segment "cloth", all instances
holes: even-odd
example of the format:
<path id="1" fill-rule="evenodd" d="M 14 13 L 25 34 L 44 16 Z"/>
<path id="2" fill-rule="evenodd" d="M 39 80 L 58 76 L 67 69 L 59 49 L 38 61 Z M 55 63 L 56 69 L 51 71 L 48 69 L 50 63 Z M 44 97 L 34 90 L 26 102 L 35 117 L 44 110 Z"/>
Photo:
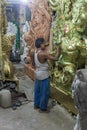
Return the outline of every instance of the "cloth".
<path id="1" fill-rule="evenodd" d="M 80 117 L 78 113 L 76 123 L 74 129 L 75 130 L 81 130 L 80 121 Z"/>
<path id="2" fill-rule="evenodd" d="M 40 109 L 46 110 L 47 108 L 49 98 L 50 92 L 50 78 L 48 77 L 47 79 L 43 80 L 37 80 L 35 81 L 34 92 L 34 106 L 40 107 Z"/>
<path id="3" fill-rule="evenodd" d="M 77 116 L 76 124 L 75 125 L 74 130 L 87 130 L 87 113 L 81 113 L 83 114 L 79 113 Z"/>
<path id="4" fill-rule="evenodd" d="M 76 124 L 74 128 L 74 130 L 87 130 L 87 69 L 80 69 L 82 70 L 78 70 L 76 74 L 75 78 L 72 84 L 72 92 L 75 104 L 78 110 L 78 112 Z"/>
<path id="5" fill-rule="evenodd" d="M 80 69 L 82 70 L 78 70 L 76 74 L 75 78 L 72 84 L 72 92 L 75 104 L 78 110 L 78 111 L 82 113 L 83 112 L 87 112 L 87 78 L 86 80 L 87 76 L 87 69 Z"/>
<path id="6" fill-rule="evenodd" d="M 43 64 L 39 62 L 38 58 L 38 54 L 41 52 L 39 51 L 36 53 L 35 51 L 34 61 L 35 59 L 36 72 L 36 79 L 41 80 L 43 80 L 49 77 L 50 73 L 49 75 L 49 66 L 46 60 L 45 64 L 44 62 Z"/>

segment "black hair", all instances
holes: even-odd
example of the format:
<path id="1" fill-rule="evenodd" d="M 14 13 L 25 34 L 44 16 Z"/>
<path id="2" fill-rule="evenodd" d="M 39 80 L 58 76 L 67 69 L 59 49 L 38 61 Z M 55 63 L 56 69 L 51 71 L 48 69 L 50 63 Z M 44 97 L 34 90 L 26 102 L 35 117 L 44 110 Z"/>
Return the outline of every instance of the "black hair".
<path id="1" fill-rule="evenodd" d="M 38 38 L 37 40 L 36 38 L 35 44 L 36 48 L 40 48 L 40 45 L 45 43 L 45 42 L 44 38 Z"/>

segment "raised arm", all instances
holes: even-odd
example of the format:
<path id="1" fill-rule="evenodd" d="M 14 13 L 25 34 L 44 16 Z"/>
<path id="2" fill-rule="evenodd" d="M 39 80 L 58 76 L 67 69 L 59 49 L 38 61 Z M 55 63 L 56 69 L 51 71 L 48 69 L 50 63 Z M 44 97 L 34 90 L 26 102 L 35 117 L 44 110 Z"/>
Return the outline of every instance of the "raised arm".
<path id="1" fill-rule="evenodd" d="M 52 61 L 57 61 L 60 55 L 61 50 L 60 45 L 57 49 L 57 51 L 56 56 L 53 56 L 47 53 L 43 53 L 41 54 L 43 59 L 54 60 Z"/>

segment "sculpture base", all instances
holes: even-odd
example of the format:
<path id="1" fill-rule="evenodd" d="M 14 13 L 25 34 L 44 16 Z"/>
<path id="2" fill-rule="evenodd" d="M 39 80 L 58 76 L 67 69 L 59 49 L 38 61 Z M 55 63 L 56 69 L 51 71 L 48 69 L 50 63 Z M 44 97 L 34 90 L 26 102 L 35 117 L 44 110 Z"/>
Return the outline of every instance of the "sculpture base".
<path id="1" fill-rule="evenodd" d="M 50 91 L 51 89 L 50 93 L 51 91 L 51 97 L 55 99 L 56 101 L 57 99 L 57 102 L 61 104 L 71 113 L 77 115 L 77 108 L 76 110 L 74 102 L 72 98 L 73 97 L 69 97 L 71 96 L 69 95 L 60 89 L 59 88 L 55 88 L 51 86 Z"/>
<path id="2" fill-rule="evenodd" d="M 31 64 L 26 64 L 24 65 L 25 73 L 33 80 L 35 80 L 35 68 L 33 68 Z"/>

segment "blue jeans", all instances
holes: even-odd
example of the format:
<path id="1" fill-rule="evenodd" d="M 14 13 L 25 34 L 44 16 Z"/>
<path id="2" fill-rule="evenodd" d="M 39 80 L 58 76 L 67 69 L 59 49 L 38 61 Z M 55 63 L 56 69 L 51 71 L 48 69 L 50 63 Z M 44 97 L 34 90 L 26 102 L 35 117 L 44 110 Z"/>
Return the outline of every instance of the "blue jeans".
<path id="1" fill-rule="evenodd" d="M 46 78 L 48 79 L 40 80 L 35 80 L 34 93 L 34 106 L 40 107 L 40 109 L 46 110 L 47 108 L 49 98 L 50 94 L 50 77 Z"/>

